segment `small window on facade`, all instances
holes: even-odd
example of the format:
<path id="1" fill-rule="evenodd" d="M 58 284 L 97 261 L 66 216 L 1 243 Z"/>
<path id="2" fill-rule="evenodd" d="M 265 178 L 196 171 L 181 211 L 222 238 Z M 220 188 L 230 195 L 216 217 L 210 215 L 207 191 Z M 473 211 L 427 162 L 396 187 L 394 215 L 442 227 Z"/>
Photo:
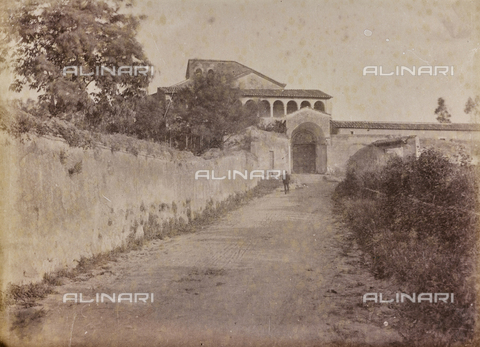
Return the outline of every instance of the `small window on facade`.
<path id="1" fill-rule="evenodd" d="M 354 131 L 351 131 L 352 136 L 354 133 Z"/>

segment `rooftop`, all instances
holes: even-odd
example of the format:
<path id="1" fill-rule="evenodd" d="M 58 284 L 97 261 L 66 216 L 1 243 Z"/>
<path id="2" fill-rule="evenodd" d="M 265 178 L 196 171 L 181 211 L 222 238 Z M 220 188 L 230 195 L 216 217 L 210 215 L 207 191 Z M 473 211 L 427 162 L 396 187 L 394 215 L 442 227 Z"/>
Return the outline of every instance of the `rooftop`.
<path id="1" fill-rule="evenodd" d="M 331 128 L 343 128 L 366 129 L 383 129 L 406 130 L 428 130 L 471 131 L 480 131 L 480 124 L 464 123 L 413 123 L 391 122 L 380 122 L 358 121 L 337 121 L 331 120 Z"/>
<path id="2" fill-rule="evenodd" d="M 300 98 L 323 99 L 329 99 L 333 97 L 319 90 L 303 89 L 242 89 L 241 92 L 242 96 L 247 97 L 265 97 L 288 98 Z"/>
<path id="3" fill-rule="evenodd" d="M 330 99 L 331 96 L 319 90 L 291 89 L 241 89 L 240 92 L 243 97 L 264 97 L 287 98 L 297 98 L 320 99 Z M 163 92 L 168 94 L 172 94 L 177 91 L 188 86 L 192 83 L 192 80 L 187 80 L 168 87 L 162 87 L 160 88 Z"/>

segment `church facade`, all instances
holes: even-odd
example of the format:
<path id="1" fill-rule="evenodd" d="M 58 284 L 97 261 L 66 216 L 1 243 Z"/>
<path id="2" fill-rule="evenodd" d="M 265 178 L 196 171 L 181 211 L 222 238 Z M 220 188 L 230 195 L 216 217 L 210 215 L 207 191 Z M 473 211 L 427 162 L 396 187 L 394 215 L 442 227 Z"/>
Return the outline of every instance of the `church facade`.
<path id="1" fill-rule="evenodd" d="M 171 100 L 175 92 L 190 85 L 195 74 L 210 75 L 218 73 L 228 74 L 233 77 L 233 85 L 240 89 L 242 105 L 254 104 L 264 124 L 278 120 L 286 123 L 286 134 L 280 136 L 274 141 L 267 143 L 256 143 L 251 149 L 265 167 L 262 169 L 281 169 L 297 174 L 323 174 L 329 171 L 343 171 L 350 156 L 360 149 L 377 141 L 405 136 L 417 136 L 420 140 L 427 139 L 476 143 L 480 141 L 480 124 L 460 124 L 380 122 L 350 121 L 332 120 L 332 97 L 324 92 L 316 89 L 287 89 L 286 85 L 242 64 L 234 61 L 190 59 L 187 65 L 185 80 L 172 86 L 158 88 L 157 93 L 164 94 L 167 101 Z"/>

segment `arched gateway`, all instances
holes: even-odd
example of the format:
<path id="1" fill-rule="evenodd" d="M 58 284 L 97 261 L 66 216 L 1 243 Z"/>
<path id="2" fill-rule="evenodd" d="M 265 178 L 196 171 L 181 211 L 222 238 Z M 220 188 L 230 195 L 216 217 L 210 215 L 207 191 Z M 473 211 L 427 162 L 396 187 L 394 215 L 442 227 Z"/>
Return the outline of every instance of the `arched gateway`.
<path id="1" fill-rule="evenodd" d="M 329 130 L 330 121 L 329 116 L 323 113 L 309 109 L 302 109 L 292 114 L 287 116 L 287 135 L 290 139 L 290 152 L 291 158 L 290 163 L 290 169 L 293 174 L 324 174 L 327 170 L 327 146 L 328 140 L 325 134 L 329 134 Z"/>
<path id="2" fill-rule="evenodd" d="M 292 171 L 295 173 L 316 173 L 316 152 L 317 140 L 315 135 L 311 132 L 307 130 L 302 130 L 295 133 L 292 138 L 291 143 L 293 163 Z"/>

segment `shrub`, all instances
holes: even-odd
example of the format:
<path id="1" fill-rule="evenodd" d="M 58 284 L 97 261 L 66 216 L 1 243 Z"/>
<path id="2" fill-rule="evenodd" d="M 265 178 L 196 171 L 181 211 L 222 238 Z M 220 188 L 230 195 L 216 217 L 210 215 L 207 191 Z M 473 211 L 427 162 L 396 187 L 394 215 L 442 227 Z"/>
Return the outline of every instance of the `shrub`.
<path id="1" fill-rule="evenodd" d="M 455 293 L 455 303 L 450 305 L 436 304 L 405 304 L 398 307 L 398 314 L 404 318 L 402 328 L 412 343 L 429 344 L 463 342 L 472 337 L 474 325 L 475 294 L 474 281 L 478 228 L 478 181 L 478 169 L 465 161 L 453 160 L 432 149 L 426 149 L 418 159 L 396 157 L 380 168 L 373 166 L 370 173 L 356 174 L 354 169 L 348 172 L 345 180 L 338 185 L 334 195 L 337 211 L 342 216 L 363 252 L 369 256 L 368 263 L 373 274 L 379 278 L 392 278 L 405 293 Z M 419 323 L 411 326 L 414 320 Z"/>

